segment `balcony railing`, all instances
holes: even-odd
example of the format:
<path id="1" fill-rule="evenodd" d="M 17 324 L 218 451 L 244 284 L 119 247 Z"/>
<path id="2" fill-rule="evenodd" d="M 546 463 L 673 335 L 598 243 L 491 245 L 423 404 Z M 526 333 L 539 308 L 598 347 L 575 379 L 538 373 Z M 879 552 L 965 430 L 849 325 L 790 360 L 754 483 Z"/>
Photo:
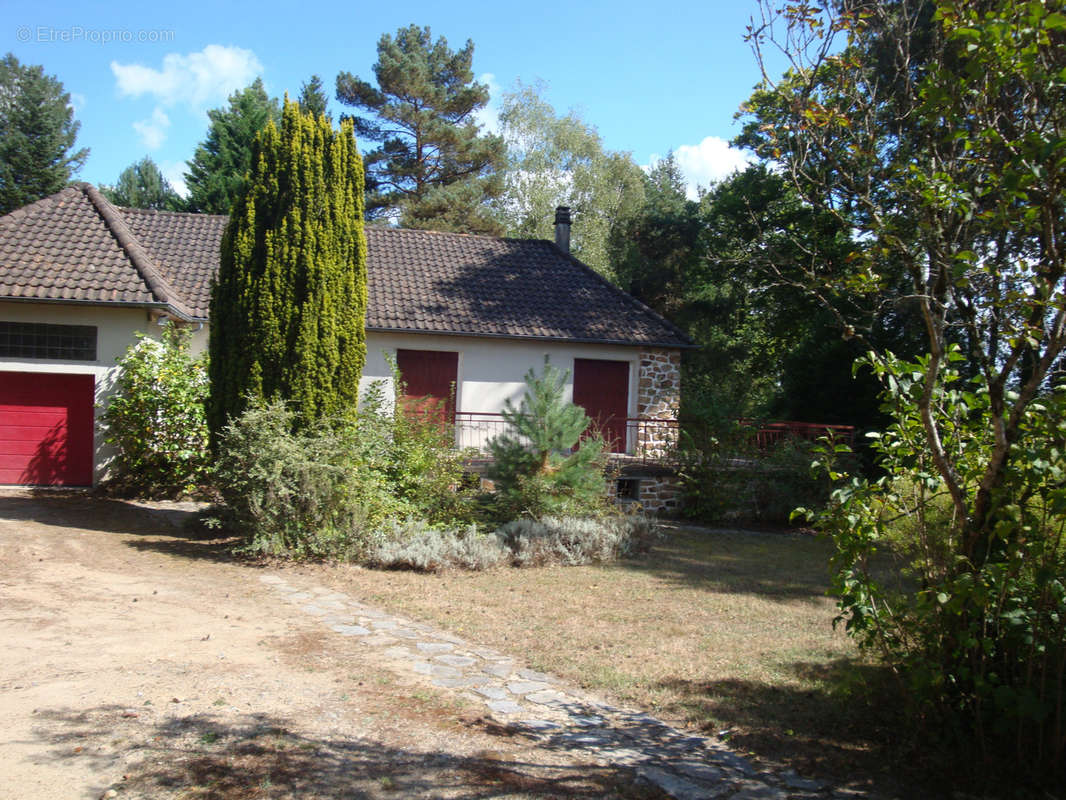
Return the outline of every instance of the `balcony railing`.
<path id="1" fill-rule="evenodd" d="M 605 430 L 589 429 L 605 438 L 608 452 L 614 457 L 620 460 L 668 461 L 676 457 L 680 426 L 676 420 L 666 420 L 642 418 L 630 418 L 625 421 L 624 432 L 619 425 L 611 425 L 608 430 L 616 432 L 612 438 Z M 487 454 L 489 441 L 504 433 L 515 434 L 514 429 L 500 413 L 455 412 L 456 443 L 458 448 L 471 448 Z"/>
<path id="2" fill-rule="evenodd" d="M 622 463 L 673 464 L 679 461 L 683 430 L 695 435 L 697 426 L 683 421 L 645 418 L 630 418 L 625 421 L 624 432 L 619 424 L 595 431 L 607 439 L 607 448 L 613 460 Z M 759 450 L 765 450 L 783 440 L 790 438 L 812 440 L 830 434 L 839 440 L 852 444 L 855 429 L 850 426 L 792 422 L 770 422 L 754 420 L 739 420 L 740 425 L 755 429 L 754 441 Z M 484 455 L 489 452 L 488 443 L 498 435 L 515 432 L 502 414 L 482 412 L 455 412 L 456 447 L 473 449 Z M 604 435 L 609 431 L 615 431 L 614 436 Z"/>

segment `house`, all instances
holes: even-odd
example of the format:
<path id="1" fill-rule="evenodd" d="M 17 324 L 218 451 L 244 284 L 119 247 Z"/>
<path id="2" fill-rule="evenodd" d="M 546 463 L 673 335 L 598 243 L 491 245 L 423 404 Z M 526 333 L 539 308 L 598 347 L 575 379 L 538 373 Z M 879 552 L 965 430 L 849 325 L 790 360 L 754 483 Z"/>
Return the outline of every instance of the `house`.
<path id="1" fill-rule="evenodd" d="M 367 361 L 362 382 L 392 379 L 387 357 L 394 357 L 411 395 L 442 397 L 456 420 L 459 444 L 479 446 L 497 430 L 504 403 L 522 398 L 525 373 L 545 360 L 571 371 L 570 396 L 596 420 L 619 453 L 658 446 L 678 411 L 680 350 L 692 345 L 683 333 L 642 304 L 611 285 L 569 254 L 569 211 L 561 208 L 556 217 L 556 242 L 368 227 Z M 91 485 L 101 478 L 108 458 L 93 416 L 112 390 L 118 360 L 140 332 L 154 333 L 169 319 L 194 327 L 193 348 L 206 348 L 210 289 L 227 217 L 116 208 L 91 185 L 78 184 L 0 218 L 0 484 Z"/>

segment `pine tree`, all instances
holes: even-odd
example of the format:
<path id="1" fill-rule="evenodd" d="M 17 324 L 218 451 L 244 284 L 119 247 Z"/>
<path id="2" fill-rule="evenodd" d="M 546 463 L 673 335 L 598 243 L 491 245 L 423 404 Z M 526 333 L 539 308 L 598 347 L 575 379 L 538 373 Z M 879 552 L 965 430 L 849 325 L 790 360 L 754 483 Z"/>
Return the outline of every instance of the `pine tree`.
<path id="1" fill-rule="evenodd" d="M 323 417 L 346 414 L 355 408 L 365 355 L 366 247 L 363 225 L 363 170 L 350 123 L 344 121 L 337 132 L 324 117 L 312 117 L 286 98 L 280 129 L 270 121 L 255 141 L 251 172 L 244 192 L 238 199 L 223 239 L 220 269 L 212 295 L 211 310 L 209 423 L 214 441 L 227 420 L 242 412 L 249 396 L 288 400 L 303 426 Z"/>
<path id="2" fill-rule="evenodd" d="M 69 95 L 55 77 L 44 75 L 42 66 L 24 66 L 9 52 L 0 62 L 0 215 L 61 190 L 83 164 L 89 153 L 87 147 L 72 152 L 80 125 L 74 118 Z"/>
<path id="3" fill-rule="evenodd" d="M 269 98 L 263 86 L 262 80 L 257 78 L 250 86 L 230 96 L 228 109 L 213 109 L 207 112 L 210 122 L 207 137 L 197 148 L 192 159 L 188 162 L 189 170 L 185 177 L 189 193 L 186 203 L 186 210 L 201 213 L 228 214 L 243 189 L 244 178 L 251 166 L 252 149 L 257 135 L 270 121 L 280 122 L 280 114 L 277 100 Z"/>
<path id="4" fill-rule="evenodd" d="M 561 371 L 546 361 L 543 371 L 539 377 L 532 369 L 525 375 L 526 392 L 517 409 L 508 401 L 503 412 L 504 420 L 512 431 L 494 438 L 489 444 L 494 460 L 489 472 L 503 505 L 502 511 L 538 517 L 548 514 L 584 514 L 598 512 L 604 506 L 605 482 L 602 465 L 603 441 L 595 438 L 580 439 L 589 427 L 590 420 L 582 408 L 564 400 L 564 389 L 570 373 Z"/>
<path id="5" fill-rule="evenodd" d="M 125 207 L 161 210 L 178 210 L 183 206 L 182 201 L 150 157 L 146 157 L 124 169 L 114 186 L 102 186 L 101 190 L 112 203 Z"/>
<path id="6" fill-rule="evenodd" d="M 323 88 L 323 82 L 318 75 L 314 73 L 308 81 L 302 84 L 298 102 L 301 110 L 314 116 L 324 115 L 329 119 L 333 118 L 327 111 L 328 99 Z"/>
<path id="7" fill-rule="evenodd" d="M 367 115 L 352 118 L 358 136 L 382 145 L 367 154 L 368 186 L 367 210 L 371 217 L 397 217 L 403 226 L 427 229 L 496 234 L 503 231 L 486 203 L 502 192 L 503 142 L 499 136 L 481 135 L 474 114 L 489 102 L 488 87 L 474 81 L 471 67 L 474 45 L 470 40 L 457 52 L 451 50 L 442 36 L 433 43 L 429 29 L 413 25 L 399 30 L 394 38 L 384 34 L 378 42 L 378 60 L 374 67 L 377 87 L 344 71 L 337 76 L 337 100 Z"/>

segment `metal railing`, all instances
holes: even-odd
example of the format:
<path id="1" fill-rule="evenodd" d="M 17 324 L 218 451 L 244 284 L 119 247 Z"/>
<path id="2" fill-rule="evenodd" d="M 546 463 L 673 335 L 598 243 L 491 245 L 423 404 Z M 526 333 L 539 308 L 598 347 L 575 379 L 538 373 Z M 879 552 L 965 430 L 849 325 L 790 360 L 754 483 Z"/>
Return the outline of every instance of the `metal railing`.
<path id="1" fill-rule="evenodd" d="M 680 439 L 680 427 L 678 421 L 644 418 L 628 418 L 623 423 L 609 423 L 604 426 L 591 426 L 588 433 L 601 436 L 605 440 L 611 459 L 628 463 L 632 462 L 661 463 L 675 460 Z M 486 412 L 455 412 L 455 434 L 457 447 L 464 449 L 473 449 L 483 454 L 488 454 L 488 443 L 494 438 L 503 434 L 515 435 L 516 431 L 501 414 Z"/>
<path id="2" fill-rule="evenodd" d="M 760 449 L 765 449 L 783 440 L 791 438 L 812 441 L 828 435 L 850 446 L 854 443 L 855 428 L 853 426 L 785 421 L 771 421 L 747 419 L 737 420 L 741 426 L 756 428 L 755 441 Z"/>
<path id="3" fill-rule="evenodd" d="M 619 423 L 591 427 L 589 432 L 601 435 L 605 440 L 612 460 L 625 464 L 675 464 L 679 459 L 683 430 L 695 434 L 699 426 L 677 420 L 645 418 L 627 418 L 623 426 Z M 741 419 L 739 425 L 755 429 L 754 442 L 761 451 L 789 438 L 813 440 L 829 434 L 842 441 L 852 445 L 855 431 L 851 426 Z M 497 436 L 517 433 L 502 414 L 493 412 L 455 412 L 454 417 L 456 447 L 463 449 L 473 449 L 484 455 L 489 452 L 488 443 Z"/>

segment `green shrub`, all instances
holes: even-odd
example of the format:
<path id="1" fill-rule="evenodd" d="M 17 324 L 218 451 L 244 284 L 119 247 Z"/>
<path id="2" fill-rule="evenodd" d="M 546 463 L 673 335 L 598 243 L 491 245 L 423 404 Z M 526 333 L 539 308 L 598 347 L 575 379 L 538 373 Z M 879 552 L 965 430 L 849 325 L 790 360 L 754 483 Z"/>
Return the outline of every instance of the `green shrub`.
<path id="1" fill-rule="evenodd" d="M 138 339 L 118 362 L 119 371 L 114 394 L 101 416 L 105 442 L 114 448 L 114 456 L 108 465 L 110 486 L 119 492 L 151 497 L 172 497 L 195 491 L 204 482 L 208 465 L 205 402 L 208 389 L 205 358 L 192 358 L 189 353 L 190 331 L 168 323 L 163 327 L 161 341 L 138 333 Z"/>
<path id="2" fill-rule="evenodd" d="M 513 431 L 494 438 L 489 444 L 494 460 L 487 474 L 495 483 L 499 519 L 512 519 L 518 516 L 538 518 L 548 515 L 600 515 L 607 509 L 602 438 L 582 438 L 591 422 L 581 408 L 563 400 L 564 389 L 569 373 L 558 370 L 546 361 L 542 374 L 538 377 L 532 369 L 525 376 L 526 392 L 518 408 L 507 402 L 502 416 Z"/>
<path id="3" fill-rule="evenodd" d="M 296 430 L 297 415 L 282 401 L 250 399 L 248 409 L 225 427 L 220 437 L 216 479 L 231 523 L 245 540 L 245 551 L 274 556 L 356 558 L 364 553 L 375 537 L 375 532 L 387 516 L 408 510 L 390 495 L 384 476 L 365 463 L 365 448 L 374 443 L 361 441 L 356 425 L 346 420 L 324 420 L 309 428 Z"/>
<path id="4" fill-rule="evenodd" d="M 812 472 L 815 443 L 792 437 L 783 439 L 764 449 L 758 446 L 756 428 L 731 421 L 719 426 L 707 427 L 690 426 L 687 430 L 684 445 L 684 465 L 680 472 L 684 515 L 690 518 L 716 522 L 720 521 L 787 524 L 795 508 L 824 508 L 829 498 L 831 483 L 824 474 Z"/>
<path id="5" fill-rule="evenodd" d="M 925 438 L 925 421 L 914 399 L 923 387 L 924 363 L 909 364 L 890 357 L 872 362 L 886 385 L 886 402 L 897 420 L 873 444 L 885 474 L 876 481 L 849 475 L 837 466 L 835 451 L 824 452 L 825 466 L 837 484 L 829 508 L 814 519 L 835 540 L 834 588 L 847 630 L 861 645 L 878 653 L 896 673 L 916 719 L 940 741 L 966 749 L 992 774 L 1017 774 L 1066 782 L 1062 759 L 1066 754 L 1066 500 L 1066 388 L 1053 391 L 1021 411 L 1018 439 L 1010 444 L 1010 461 L 992 495 L 994 523 L 985 544 L 966 553 L 974 534 L 959 517 Z M 989 394 L 951 368 L 940 368 L 931 411 L 945 452 L 951 453 L 964 492 L 975 495 L 996 442 L 992 427 Z M 878 553 L 888 550 L 900 555 L 909 581 L 901 586 L 872 569 Z"/>
<path id="6" fill-rule="evenodd" d="M 362 458 L 365 464 L 382 475 L 391 493 L 411 514 L 445 526 L 471 522 L 473 511 L 473 496 L 466 484 L 464 463 L 469 453 L 455 449 L 454 426 L 441 423 L 440 415 L 411 410 L 402 403 L 404 384 L 393 364 L 394 392 L 391 402 L 387 400 L 384 382 L 376 381 L 363 394 L 358 420 Z"/>

